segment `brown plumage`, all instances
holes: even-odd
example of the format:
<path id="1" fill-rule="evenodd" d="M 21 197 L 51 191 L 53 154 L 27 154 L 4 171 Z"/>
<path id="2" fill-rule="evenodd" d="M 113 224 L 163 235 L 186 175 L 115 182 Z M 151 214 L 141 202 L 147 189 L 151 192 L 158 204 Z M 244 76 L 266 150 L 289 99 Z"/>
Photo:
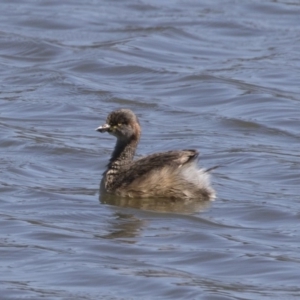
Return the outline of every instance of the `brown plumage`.
<path id="1" fill-rule="evenodd" d="M 95 129 L 101 133 L 107 132 L 115 136 L 117 140 L 115 148 L 101 182 L 101 190 L 107 193 L 117 195 L 122 197 L 141 198 L 161 197 L 177 199 L 181 198 L 186 199 L 213 200 L 215 196 L 214 190 L 210 187 L 208 171 L 197 168 L 197 162 L 198 152 L 195 150 L 185 150 L 171 151 L 152 154 L 133 161 L 133 158 L 140 138 L 141 128 L 138 119 L 134 113 L 128 109 L 122 109 L 111 112 L 108 116 L 105 124 Z"/>

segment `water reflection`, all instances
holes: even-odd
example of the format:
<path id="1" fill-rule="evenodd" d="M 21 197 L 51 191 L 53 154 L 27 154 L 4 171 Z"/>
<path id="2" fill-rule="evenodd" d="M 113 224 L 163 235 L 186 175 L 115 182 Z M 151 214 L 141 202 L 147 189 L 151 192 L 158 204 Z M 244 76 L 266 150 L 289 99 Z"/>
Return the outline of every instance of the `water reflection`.
<path id="1" fill-rule="evenodd" d="M 99 193 L 99 199 L 100 203 L 106 204 L 123 207 L 128 207 L 138 209 L 160 212 L 167 213 L 165 212 L 180 213 L 189 213 L 200 212 L 206 210 L 211 205 L 211 201 L 201 201 L 193 200 L 177 199 L 155 198 L 124 198 L 102 192 L 100 188 Z"/>
<path id="2" fill-rule="evenodd" d="M 122 241 L 129 243 L 135 243 L 135 241 L 129 239 L 135 237 L 139 235 L 141 229 L 144 225 L 145 221 L 143 221 L 130 214 L 117 213 L 115 214 L 116 218 L 114 221 L 112 228 L 112 232 L 104 236 L 101 236 L 101 238 L 114 239 L 127 239 Z"/>

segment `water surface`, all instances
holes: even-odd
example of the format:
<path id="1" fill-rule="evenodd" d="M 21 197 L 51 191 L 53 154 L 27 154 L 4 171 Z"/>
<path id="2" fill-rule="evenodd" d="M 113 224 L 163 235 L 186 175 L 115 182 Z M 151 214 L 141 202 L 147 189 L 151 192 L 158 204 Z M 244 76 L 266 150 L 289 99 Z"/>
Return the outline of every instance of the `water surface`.
<path id="1" fill-rule="evenodd" d="M 80 1 L 2 1 L 0 21 L 0 236 L 0 283 L 1 299 L 293 299 L 299 299 L 300 255 L 299 241 L 300 201 L 299 151 L 300 59 L 300 6 L 298 1 L 219 0 L 211 1 L 107 1 L 88 0 Z M 144 131 L 137 155 L 173 149 L 196 148 L 201 154 L 199 163 L 204 167 L 223 166 L 213 172 L 212 181 L 219 197 L 210 205 L 178 202 L 173 204 L 156 201 L 115 201 L 109 204 L 99 197 L 99 183 L 115 142 L 113 137 L 95 132 L 94 128 L 103 123 L 109 112 L 120 107 L 131 108 L 138 116 Z"/>

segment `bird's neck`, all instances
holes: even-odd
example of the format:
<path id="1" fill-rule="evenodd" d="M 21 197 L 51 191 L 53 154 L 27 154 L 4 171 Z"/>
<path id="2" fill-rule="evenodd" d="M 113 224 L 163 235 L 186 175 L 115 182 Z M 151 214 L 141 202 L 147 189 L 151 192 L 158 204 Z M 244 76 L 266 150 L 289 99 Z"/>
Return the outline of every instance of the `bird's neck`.
<path id="1" fill-rule="evenodd" d="M 131 141 L 127 141 L 117 140 L 117 142 L 111 158 L 108 165 L 108 169 L 106 170 L 104 178 L 103 178 L 106 191 L 111 192 L 118 188 L 122 182 L 124 175 L 128 169 L 129 169 L 134 157 L 138 142 L 138 139 L 132 139 Z"/>
<path id="2" fill-rule="evenodd" d="M 120 169 L 130 164 L 133 160 L 139 139 L 140 138 L 133 138 L 129 140 L 122 140 L 118 139 L 115 146 L 112 156 L 109 162 L 108 169 Z"/>

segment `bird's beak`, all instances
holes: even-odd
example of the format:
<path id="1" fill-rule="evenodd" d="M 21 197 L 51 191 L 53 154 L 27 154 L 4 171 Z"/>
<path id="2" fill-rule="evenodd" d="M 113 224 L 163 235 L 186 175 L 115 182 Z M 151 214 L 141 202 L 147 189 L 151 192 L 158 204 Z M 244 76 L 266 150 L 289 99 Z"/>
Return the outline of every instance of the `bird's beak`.
<path id="1" fill-rule="evenodd" d="M 101 132 L 102 133 L 106 132 L 110 129 L 110 125 L 106 124 L 105 124 L 101 126 L 100 126 L 94 130 Z"/>

